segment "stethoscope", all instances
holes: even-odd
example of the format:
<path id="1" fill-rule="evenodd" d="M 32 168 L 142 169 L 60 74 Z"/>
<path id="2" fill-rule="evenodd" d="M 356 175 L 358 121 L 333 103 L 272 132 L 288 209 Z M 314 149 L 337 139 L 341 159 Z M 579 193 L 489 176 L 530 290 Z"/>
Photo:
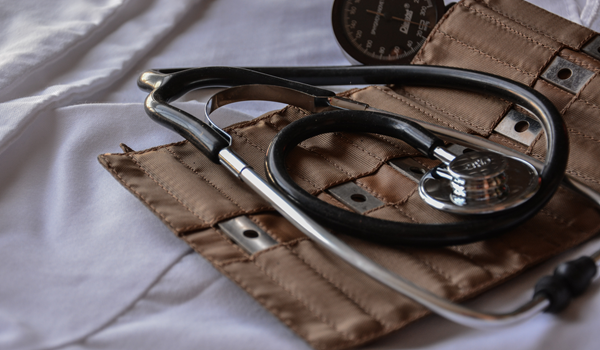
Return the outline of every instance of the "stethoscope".
<path id="1" fill-rule="evenodd" d="M 561 183 L 582 193 L 600 206 L 600 195 L 576 180 L 564 176 L 568 154 L 568 136 L 560 114 L 549 100 L 531 88 L 497 76 L 461 69 L 427 66 L 400 66 L 394 67 L 256 68 L 209 67 L 205 68 L 154 70 L 143 73 L 138 81 L 140 88 L 150 92 L 145 102 L 146 113 L 155 121 L 179 133 L 211 160 L 223 165 L 264 199 L 308 237 L 372 278 L 447 318 L 463 325 L 480 328 L 503 326 L 520 322 L 542 311 L 557 312 L 563 309 L 572 298 L 582 293 L 596 275 L 600 259 L 600 252 L 559 265 L 553 276 L 546 276 L 537 283 L 532 300 L 510 313 L 488 313 L 472 310 L 439 297 L 392 273 L 356 251 L 324 228 L 383 243 L 433 246 L 463 244 L 488 238 L 514 227 L 536 214 L 551 198 Z M 320 134 L 339 131 L 376 133 L 399 138 L 430 158 L 440 160 L 441 164 L 430 171 L 421 181 L 419 191 L 425 201 L 438 209 L 468 215 L 469 220 L 449 224 L 419 225 L 386 221 L 355 214 L 317 200 L 295 183 L 287 173 L 285 159 L 290 150 L 303 141 Z M 391 83 L 452 88 L 489 94 L 520 105 L 536 116 L 544 128 L 547 148 L 544 163 L 484 139 L 374 108 L 366 104 L 339 97 L 331 91 L 310 85 L 354 85 Z M 240 157 L 230 148 L 232 137 L 210 120 L 211 113 L 221 107 L 238 101 L 263 100 L 291 104 L 315 113 L 290 124 L 280 131 L 270 144 L 266 158 L 267 182 L 263 179 Z M 206 123 L 169 104 L 190 91 L 208 87 L 228 87 L 210 98 L 205 106 Z M 457 156 L 445 148 L 445 142 L 440 137 L 449 142 L 467 145 L 477 151 Z"/>

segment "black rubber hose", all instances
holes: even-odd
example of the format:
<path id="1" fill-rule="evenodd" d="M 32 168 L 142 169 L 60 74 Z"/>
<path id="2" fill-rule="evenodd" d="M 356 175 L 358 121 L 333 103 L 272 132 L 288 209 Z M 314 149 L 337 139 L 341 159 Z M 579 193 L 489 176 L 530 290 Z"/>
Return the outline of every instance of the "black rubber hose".
<path id="1" fill-rule="evenodd" d="M 514 209 L 497 214 L 488 214 L 455 224 L 429 225 L 416 225 L 406 224 L 402 227 L 397 227 L 394 222 L 375 222 L 373 218 L 362 216 L 357 220 L 364 224 L 360 227 L 348 223 L 346 216 L 329 211 L 316 210 L 313 202 L 304 205 L 303 210 L 318 217 L 331 215 L 332 219 L 341 224 L 336 228 L 341 232 L 353 234 L 367 239 L 394 244 L 445 245 L 468 243 L 487 238 L 514 227 L 537 213 L 550 199 L 558 187 L 564 175 L 568 154 L 568 142 L 566 129 L 558 111 L 543 95 L 524 85 L 500 77 L 473 71 L 452 68 L 428 66 L 405 66 L 387 67 L 312 67 L 259 68 L 247 69 L 224 67 L 214 67 L 160 71 L 155 72 L 168 75 L 156 85 L 146 101 L 146 111 L 156 121 L 178 132 L 189 140 L 213 161 L 218 162 L 218 152 L 228 145 L 227 141 L 203 122 L 168 104 L 191 90 L 214 86 L 234 86 L 251 83 L 284 86 L 314 95 L 333 96 L 333 92 L 308 85 L 379 84 L 394 84 L 451 88 L 489 94 L 523 106 L 539 117 L 545 116 L 549 123 L 546 133 L 548 140 L 547 160 L 541 175 L 541 184 L 539 190 L 530 200 Z M 288 186 L 292 200 L 299 201 L 298 192 L 293 192 L 294 184 Z M 286 186 L 271 174 L 272 180 L 282 188 Z M 274 160 L 268 158 L 268 172 L 273 169 Z M 295 80 L 282 79 L 272 75 Z"/>
<path id="2" fill-rule="evenodd" d="M 360 71 L 372 72 L 363 76 L 364 81 L 378 78 L 388 82 L 395 77 L 401 82 L 410 85 L 420 85 L 455 88 L 486 93 L 520 104 L 538 116 L 545 116 L 549 124 L 547 161 L 540 175 L 541 183 L 538 192 L 526 202 L 514 208 L 499 213 L 469 216 L 468 220 L 455 223 L 441 224 L 413 224 L 388 221 L 353 213 L 318 200 L 293 182 L 286 169 L 285 156 L 295 145 L 303 140 L 304 131 L 294 123 L 290 124 L 277 135 L 269 147 L 266 164 L 269 179 L 292 198 L 302 209 L 326 226 L 338 232 L 381 243 L 390 244 L 437 246 L 464 244 L 489 238 L 515 227 L 536 214 L 551 198 L 557 189 L 564 174 L 568 156 L 568 141 L 566 129 L 556 108 L 542 95 L 526 86 L 502 78 L 470 71 L 436 67 L 410 67 L 385 68 L 389 75 L 367 68 Z M 343 78 L 339 71 L 331 71 L 338 77 L 333 79 L 337 83 L 352 77 Z M 326 132 L 341 131 L 344 127 L 340 125 L 340 130 L 328 128 Z M 347 116 L 365 112 L 347 111 Z M 364 131 L 368 130 L 368 124 L 365 119 Z"/>
<path id="3" fill-rule="evenodd" d="M 381 243 L 436 246 L 462 244 L 485 239 L 505 231 L 535 214 L 537 206 L 529 205 L 527 209 L 522 207 L 503 213 L 469 217 L 468 221 L 445 224 L 414 224 L 385 220 L 362 215 L 339 208 L 321 200 L 307 192 L 295 183 L 287 171 L 285 158 L 293 148 L 306 139 L 329 132 L 362 132 L 379 134 L 397 138 L 406 141 L 426 155 L 441 143 L 423 137 L 413 138 L 411 134 L 416 132 L 411 128 L 407 129 L 404 120 L 388 115 L 373 112 L 341 111 L 329 111 L 305 117 L 294 122 L 285 127 L 275 136 L 268 150 L 266 164 L 269 180 L 286 193 L 305 211 L 325 226 L 338 232 Z"/>
<path id="4" fill-rule="evenodd" d="M 415 122 L 395 116 L 381 113 L 364 111 L 360 112 L 345 110 L 334 110 L 315 114 L 302 118 L 289 125 L 279 132 L 272 141 L 273 145 L 269 152 L 276 152 L 266 157 L 272 157 L 280 165 L 282 158 L 298 144 L 304 140 L 322 134 L 332 132 L 362 132 L 379 134 L 394 137 L 402 140 L 425 155 L 432 159 L 436 159 L 433 152 L 436 147 L 444 146 L 444 142 L 436 136 Z"/>

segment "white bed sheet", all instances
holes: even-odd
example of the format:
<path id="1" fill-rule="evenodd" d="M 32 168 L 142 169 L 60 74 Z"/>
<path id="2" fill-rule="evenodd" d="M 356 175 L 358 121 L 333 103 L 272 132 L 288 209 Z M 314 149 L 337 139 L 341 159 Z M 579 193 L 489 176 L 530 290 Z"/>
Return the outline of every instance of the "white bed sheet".
<path id="1" fill-rule="evenodd" d="M 170 233 L 165 226 L 96 162 L 97 154 L 119 151 L 120 141 L 137 150 L 179 140 L 179 136 L 148 120 L 141 105 L 145 95 L 135 85 L 136 78 L 144 69 L 217 65 L 252 66 L 316 65 L 348 65 L 330 30 L 330 1 L 156 0 L 1 0 L 0 9 L 0 185 L 0 349 L 226 349 L 307 349 L 307 345 L 241 290 Z M 596 285 L 558 317 L 542 315 L 518 327 L 495 331 L 471 330 L 432 316 L 364 348 L 375 349 L 595 349 L 600 340 L 595 324 L 600 320 L 600 288 Z M 600 248 L 600 241 L 568 253 L 469 304 L 479 307 L 505 310 L 527 299 L 535 279 L 563 259 Z M 538 5 L 599 31 L 597 0 L 535 0 Z M 223 125 L 257 116 L 266 105 L 245 104 L 220 120 Z M 190 100 L 180 103 L 188 111 L 201 112 L 203 102 Z"/>

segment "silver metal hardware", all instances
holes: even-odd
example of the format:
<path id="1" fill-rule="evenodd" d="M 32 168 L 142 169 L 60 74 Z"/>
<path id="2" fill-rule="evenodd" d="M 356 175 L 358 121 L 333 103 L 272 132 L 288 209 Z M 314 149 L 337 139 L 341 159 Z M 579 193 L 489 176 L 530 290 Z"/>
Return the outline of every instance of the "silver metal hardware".
<path id="1" fill-rule="evenodd" d="M 412 158 L 396 158 L 389 161 L 388 164 L 393 168 L 417 183 L 419 183 L 422 177 L 426 174 L 429 169 L 426 168 L 421 164 Z"/>
<path id="2" fill-rule="evenodd" d="M 447 150 L 456 156 L 462 155 L 462 154 L 474 151 L 474 149 L 458 144 L 451 144 L 446 147 Z"/>
<path id="3" fill-rule="evenodd" d="M 446 168 L 435 168 L 423 177 L 419 185 L 419 193 L 422 199 L 430 205 L 438 209 L 458 214 L 479 214 L 496 212 L 517 206 L 528 199 L 536 192 L 539 185 L 537 172 L 531 164 L 516 158 L 508 157 L 492 152 L 479 152 L 473 151 L 459 156 Z"/>
<path id="4" fill-rule="evenodd" d="M 344 98 L 337 96 L 333 97 L 328 97 L 328 102 L 330 106 L 335 107 L 341 109 L 362 110 L 366 110 L 366 108 L 370 106 L 369 105 L 364 103 L 358 102 L 350 99 Z"/>
<path id="5" fill-rule="evenodd" d="M 232 150 L 228 146 L 219 152 L 218 156 L 221 164 L 222 164 L 230 171 L 239 178 L 241 172 L 249 166 L 248 164 L 244 162 L 238 157 L 236 157 Z"/>
<path id="6" fill-rule="evenodd" d="M 593 57 L 597 59 L 600 59 L 600 36 L 596 36 L 596 37 L 583 47 L 582 50 L 583 51 Z"/>
<path id="7" fill-rule="evenodd" d="M 253 254 L 278 244 L 279 243 L 270 236 L 251 220 L 245 216 L 240 216 L 218 224 L 219 228 L 233 241 L 247 252 Z"/>
<path id="8" fill-rule="evenodd" d="M 594 74 L 592 71 L 588 70 L 560 57 L 556 57 L 545 72 L 540 76 L 544 79 L 553 84 L 574 94 L 577 94 L 581 89 L 589 80 Z"/>
<path id="9" fill-rule="evenodd" d="M 447 170 L 452 179 L 450 183 L 452 190 L 451 199 L 454 204 L 464 206 L 471 202 L 477 202 L 496 203 L 504 200 L 508 193 L 505 172 L 507 165 L 505 157 L 491 152 L 484 154 L 480 152 L 472 152 L 464 155 L 449 165 Z"/>
<path id="10" fill-rule="evenodd" d="M 436 147 L 433 152 L 436 157 L 447 165 L 451 163 L 456 157 L 456 155 L 444 148 L 440 147 Z"/>
<path id="11" fill-rule="evenodd" d="M 530 146 L 540 133 L 542 130 L 541 124 L 536 120 L 512 108 L 503 119 L 496 127 L 494 131 L 505 136 L 510 138 L 527 146 Z"/>
<path id="12" fill-rule="evenodd" d="M 367 191 L 353 182 L 349 182 L 328 189 L 327 191 L 339 201 L 348 207 L 361 214 L 386 204 L 375 197 Z"/>

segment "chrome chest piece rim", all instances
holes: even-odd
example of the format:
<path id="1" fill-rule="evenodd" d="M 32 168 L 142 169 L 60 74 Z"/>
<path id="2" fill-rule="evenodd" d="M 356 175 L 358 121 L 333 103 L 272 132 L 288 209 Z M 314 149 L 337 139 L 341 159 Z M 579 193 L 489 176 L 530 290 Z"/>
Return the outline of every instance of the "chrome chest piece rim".
<path id="1" fill-rule="evenodd" d="M 477 151 L 463 154 L 455 158 L 447 165 L 438 166 L 427 173 L 421 180 L 419 186 L 419 194 L 425 202 L 437 209 L 457 214 L 483 214 L 496 212 L 516 207 L 530 198 L 535 194 L 539 186 L 539 177 L 535 168 L 530 164 L 517 158 L 507 157 L 493 152 Z"/>

